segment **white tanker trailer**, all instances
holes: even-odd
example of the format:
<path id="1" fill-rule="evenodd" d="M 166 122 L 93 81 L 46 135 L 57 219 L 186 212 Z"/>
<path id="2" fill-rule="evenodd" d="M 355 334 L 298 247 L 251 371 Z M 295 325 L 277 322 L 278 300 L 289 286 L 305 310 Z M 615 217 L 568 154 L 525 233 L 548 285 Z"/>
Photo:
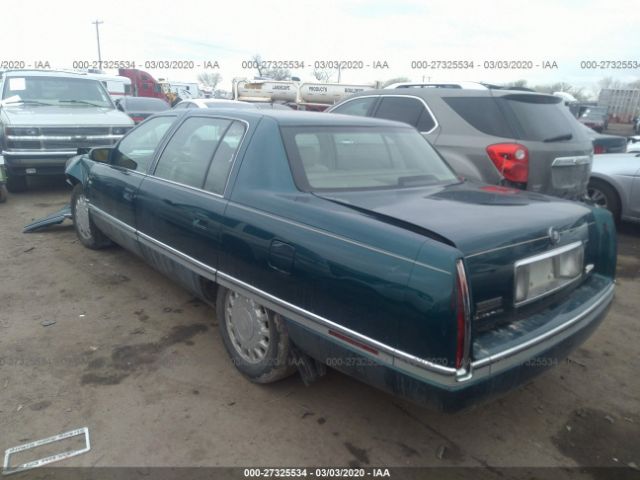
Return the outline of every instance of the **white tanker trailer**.
<path id="1" fill-rule="evenodd" d="M 233 99 L 250 102 L 284 103 L 301 110 L 324 110 L 348 95 L 375 88 L 370 85 L 352 85 L 332 83 L 313 83 L 292 81 L 233 79 Z"/>

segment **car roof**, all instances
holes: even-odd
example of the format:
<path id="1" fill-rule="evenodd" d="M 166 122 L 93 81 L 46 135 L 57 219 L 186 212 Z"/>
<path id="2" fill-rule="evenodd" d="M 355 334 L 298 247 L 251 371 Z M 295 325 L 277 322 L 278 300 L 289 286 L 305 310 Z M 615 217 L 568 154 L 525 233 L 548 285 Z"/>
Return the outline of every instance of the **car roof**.
<path id="1" fill-rule="evenodd" d="M 402 122 L 398 122 L 389 120 L 368 117 L 318 112 L 309 112 L 292 110 L 288 111 L 284 110 L 244 109 L 230 107 L 228 108 L 211 110 L 207 109 L 198 109 L 184 110 L 184 116 L 199 116 L 203 115 L 218 116 L 223 112 L 228 115 L 244 121 L 255 122 L 263 118 L 269 118 L 275 121 L 282 126 L 361 126 L 365 127 L 386 126 L 391 127 L 414 128 L 409 125 Z"/>
<path id="2" fill-rule="evenodd" d="M 406 88 L 393 88 L 377 89 L 362 91 L 341 100 L 340 103 L 346 100 L 359 97 L 374 96 L 405 96 L 422 97 L 426 98 L 431 97 L 454 97 L 458 96 L 491 97 L 497 97 L 511 95 L 529 95 L 551 97 L 555 99 L 559 102 L 562 101 L 559 97 L 538 92 L 513 89 L 473 89 L 453 87 L 452 88 L 434 87 L 410 87 Z"/>
<path id="3" fill-rule="evenodd" d="M 56 70 L 33 70 L 26 69 L 22 70 L 6 70 L 2 72 L 2 76 L 53 76 L 57 77 L 78 78 L 84 78 L 90 80 L 97 80 L 93 77 L 89 76 L 85 73 L 64 71 Z"/>

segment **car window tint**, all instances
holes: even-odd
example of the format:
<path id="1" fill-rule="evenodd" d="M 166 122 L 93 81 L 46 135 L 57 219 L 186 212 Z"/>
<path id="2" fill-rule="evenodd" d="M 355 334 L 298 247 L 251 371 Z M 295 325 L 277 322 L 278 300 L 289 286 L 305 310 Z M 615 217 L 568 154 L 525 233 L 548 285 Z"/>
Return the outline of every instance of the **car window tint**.
<path id="1" fill-rule="evenodd" d="M 504 115 L 495 99 L 491 97 L 443 97 L 444 102 L 450 107 L 465 121 L 473 127 L 483 133 L 499 137 L 510 138 L 515 138 L 515 133 L 508 123 Z"/>
<path id="2" fill-rule="evenodd" d="M 296 183 L 304 190 L 340 190 L 414 187 L 455 181 L 456 177 L 423 136 L 413 129 L 400 127 L 401 128 L 355 127 L 282 127 L 286 148 Z"/>
<path id="3" fill-rule="evenodd" d="M 422 116 L 426 109 L 423 103 L 419 99 L 408 97 L 383 97 L 378 108 L 375 113 L 375 117 L 404 122 L 417 128 Z M 428 131 L 433 127 L 433 123 L 430 128 L 419 129 L 422 131 Z M 428 125 L 428 117 L 425 117 L 425 121 Z"/>
<path id="4" fill-rule="evenodd" d="M 146 173 L 152 161 L 154 152 L 164 135 L 170 127 L 176 117 L 173 116 L 164 116 L 151 119 L 141 124 L 124 137 L 113 153 L 111 162 L 113 165 Z"/>
<path id="5" fill-rule="evenodd" d="M 514 95 L 503 96 L 499 100 L 504 106 L 509 119 L 517 128 L 519 139 L 533 141 L 543 141 L 570 134 L 575 137 L 578 133 L 575 120 L 558 97 L 539 95 Z"/>
<path id="6" fill-rule="evenodd" d="M 209 165 L 220 140 L 232 121 L 222 119 L 195 117 L 190 117 L 178 129 L 168 143 L 160 157 L 154 173 L 155 176 L 194 187 L 201 188 Z"/>
<path id="7" fill-rule="evenodd" d="M 245 125 L 239 122 L 233 122 L 227 131 L 223 139 L 219 144 L 210 167 L 205 184 L 205 189 L 212 192 L 222 195 L 224 191 L 234 158 L 240 144 L 245 131 Z"/>
<path id="8" fill-rule="evenodd" d="M 331 113 L 335 113 L 352 115 L 359 116 L 366 116 L 374 102 L 377 100 L 377 97 L 369 97 L 365 98 L 362 98 L 351 100 L 333 109 Z"/>

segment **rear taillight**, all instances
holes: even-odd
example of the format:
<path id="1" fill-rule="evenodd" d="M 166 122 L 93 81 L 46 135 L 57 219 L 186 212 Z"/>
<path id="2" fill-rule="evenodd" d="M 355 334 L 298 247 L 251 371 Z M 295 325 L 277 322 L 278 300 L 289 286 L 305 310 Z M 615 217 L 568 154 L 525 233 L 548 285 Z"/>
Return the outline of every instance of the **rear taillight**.
<path id="1" fill-rule="evenodd" d="M 142 122 L 144 119 L 144 117 L 136 116 L 131 116 L 131 118 L 136 124 Z"/>
<path id="2" fill-rule="evenodd" d="M 462 369 L 467 370 L 469 365 L 470 337 L 471 333 L 470 312 L 470 300 L 467 280 L 463 260 L 458 260 L 456 266 L 456 324 L 457 329 L 456 344 L 455 366 L 456 370 Z"/>
<path id="3" fill-rule="evenodd" d="M 502 143 L 488 146 L 486 150 L 490 158 L 498 170 L 507 180 L 517 183 L 525 183 L 528 181 L 529 161 L 529 154 L 528 150 L 525 146 L 515 143 Z"/>
<path id="4" fill-rule="evenodd" d="M 594 147 L 594 154 L 599 154 L 606 153 L 606 149 L 601 145 L 597 145 L 595 146 Z"/>

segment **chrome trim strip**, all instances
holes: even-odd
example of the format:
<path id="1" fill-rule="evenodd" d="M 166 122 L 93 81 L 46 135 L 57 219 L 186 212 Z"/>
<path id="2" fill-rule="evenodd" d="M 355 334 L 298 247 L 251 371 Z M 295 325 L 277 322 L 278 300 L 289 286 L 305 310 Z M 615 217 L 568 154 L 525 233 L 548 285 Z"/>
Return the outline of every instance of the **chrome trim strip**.
<path id="1" fill-rule="evenodd" d="M 533 263 L 564 253 L 577 248 L 583 245 L 583 241 L 578 241 L 550 250 L 544 252 L 536 255 L 519 260 L 514 263 L 514 268 Z"/>
<path id="2" fill-rule="evenodd" d="M 456 268 L 462 295 L 464 312 L 464 332 L 463 351 L 462 362 L 456 373 L 456 377 L 461 379 L 466 377 L 469 373 L 471 338 L 471 302 L 466 273 L 464 263 L 462 259 L 458 259 L 456 263 Z"/>
<path id="3" fill-rule="evenodd" d="M 198 273 L 211 280 L 216 281 L 217 270 L 203 263 L 196 259 L 177 250 L 162 242 L 157 240 L 150 236 L 138 231 L 138 238 L 144 245 L 161 253 L 167 254 L 177 262 L 186 267 L 195 269 Z"/>
<path id="4" fill-rule="evenodd" d="M 28 157 L 33 156 L 73 156 L 78 154 L 77 150 L 28 150 L 24 149 L 20 150 L 16 149 L 17 150 L 7 151 L 3 150 L 2 153 L 3 156 L 24 156 Z"/>
<path id="5" fill-rule="evenodd" d="M 527 341 L 510 348 L 471 363 L 473 368 L 480 368 L 497 362 L 504 359 L 515 355 L 539 344 L 565 330 L 582 320 L 604 304 L 613 299 L 615 284 L 612 283 L 585 311 L 563 323 Z"/>
<path id="6" fill-rule="evenodd" d="M 434 127 L 427 131 L 421 131 L 420 134 L 429 134 L 438 129 L 439 123 L 436 117 L 433 112 L 423 98 L 415 95 L 382 94 L 376 95 L 363 95 L 347 99 L 339 104 L 334 106 L 328 110 L 328 113 L 333 113 L 333 109 L 338 106 L 344 105 L 352 101 L 364 98 L 386 98 L 390 97 L 403 98 L 412 98 L 416 99 L 421 102 L 426 109 L 429 113 L 434 122 Z M 366 117 L 369 118 L 382 118 L 380 117 Z M 338 114 L 341 112 L 337 112 Z"/>
<path id="7" fill-rule="evenodd" d="M 270 213 L 266 212 L 234 202 L 229 202 L 229 206 L 232 206 L 261 215 L 292 225 L 332 238 L 348 243 L 379 253 L 436 271 L 448 275 L 452 275 L 452 273 L 434 266 L 420 262 L 414 260 L 385 250 L 377 248 L 349 238 L 335 234 L 292 220 L 276 216 Z"/>
<path id="8" fill-rule="evenodd" d="M 189 185 L 177 182 L 153 175 L 146 174 L 145 176 L 152 179 L 180 187 L 186 188 L 192 190 L 201 194 L 211 195 L 217 198 L 224 198 L 224 196 L 220 194 Z"/>
<path id="9" fill-rule="evenodd" d="M 95 213 L 104 220 L 111 223 L 114 226 L 120 228 L 124 232 L 135 238 L 137 232 L 135 228 L 105 212 L 105 211 L 95 206 L 89 202 L 89 208 L 90 212 Z"/>
<path id="10" fill-rule="evenodd" d="M 556 157 L 552 163 L 552 167 L 569 167 L 573 166 L 591 164 L 592 162 L 592 157 L 587 155 L 583 155 L 581 156 L 576 156 Z"/>
<path id="11" fill-rule="evenodd" d="M 108 134 L 102 135 L 80 135 L 62 136 L 41 135 L 37 136 L 27 136 L 7 135 L 7 140 L 22 141 L 58 141 L 89 140 L 114 140 L 122 138 L 123 135 Z"/>

